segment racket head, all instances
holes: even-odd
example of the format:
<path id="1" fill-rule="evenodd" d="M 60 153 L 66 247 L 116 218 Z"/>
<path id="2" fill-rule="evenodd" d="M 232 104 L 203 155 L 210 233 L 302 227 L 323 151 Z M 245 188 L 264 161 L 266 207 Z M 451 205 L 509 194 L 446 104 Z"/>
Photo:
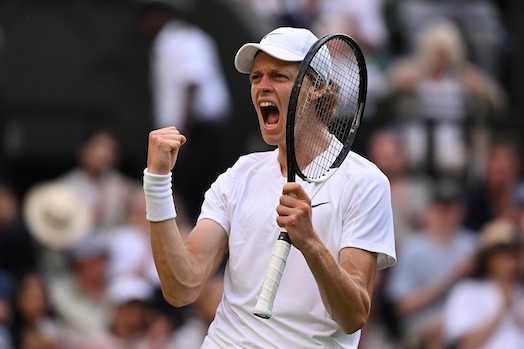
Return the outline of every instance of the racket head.
<path id="1" fill-rule="evenodd" d="M 309 182 L 321 181 L 331 170 L 339 167 L 350 151 L 364 111 L 367 92 L 367 70 L 363 53 L 355 40 L 348 35 L 336 33 L 323 36 L 311 47 L 301 64 L 291 92 L 286 121 L 286 140 L 288 171 L 288 182 L 294 182 L 296 175 Z"/>

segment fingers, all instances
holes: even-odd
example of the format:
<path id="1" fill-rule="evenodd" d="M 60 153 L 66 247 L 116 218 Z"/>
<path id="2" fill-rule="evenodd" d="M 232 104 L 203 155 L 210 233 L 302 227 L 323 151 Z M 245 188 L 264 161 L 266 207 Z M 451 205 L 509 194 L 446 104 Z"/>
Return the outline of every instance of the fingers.
<path id="1" fill-rule="evenodd" d="M 277 222 L 280 226 L 292 226 L 298 223 L 298 222 L 309 221 L 311 216 L 311 205 L 309 197 L 299 184 L 295 183 L 287 183 L 283 189 L 283 194 L 280 198 L 279 204 L 276 209 L 278 215 Z"/>
<path id="2" fill-rule="evenodd" d="M 176 127 L 168 127 L 166 128 L 158 129 L 150 132 L 149 136 L 148 155 L 148 170 L 152 173 L 164 174 L 170 172 L 176 161 L 180 147 L 186 143 L 186 137 L 180 133 Z"/>
<path id="3" fill-rule="evenodd" d="M 286 183 L 283 188 L 283 195 L 288 196 L 299 199 L 300 200 L 309 200 L 309 198 L 307 194 L 300 184 L 296 183 L 297 182 L 293 182 L 291 183 Z"/>
<path id="4" fill-rule="evenodd" d="M 186 137 L 180 133 L 176 127 L 172 126 L 173 127 L 169 127 L 155 130 L 150 133 L 150 139 L 159 144 L 165 142 L 169 144 L 178 144 L 183 145 L 186 141 Z"/>

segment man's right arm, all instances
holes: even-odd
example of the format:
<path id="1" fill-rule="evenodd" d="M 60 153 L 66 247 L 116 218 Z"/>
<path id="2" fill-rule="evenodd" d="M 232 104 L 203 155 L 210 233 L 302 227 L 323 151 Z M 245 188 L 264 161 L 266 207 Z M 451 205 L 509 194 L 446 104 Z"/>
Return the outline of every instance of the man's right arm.
<path id="1" fill-rule="evenodd" d="M 166 300 L 171 304 L 178 307 L 192 303 L 197 299 L 206 282 L 216 271 L 223 260 L 227 249 L 227 235 L 223 228 L 213 220 L 207 219 L 200 220 L 184 242 L 174 219 L 161 222 L 150 222 L 150 229 L 151 242 L 155 263 L 161 282 L 163 294 Z"/>
<path id="2" fill-rule="evenodd" d="M 150 222 L 150 236 L 155 264 L 159 275 L 164 296 L 168 302 L 175 306 L 183 306 L 195 301 L 209 277 L 215 272 L 225 256 L 227 248 L 227 233 L 217 222 L 207 219 L 200 220 L 184 242 L 182 238 L 175 219 L 176 213 L 172 197 L 170 172 L 175 165 L 180 147 L 186 142 L 186 138 L 174 126 L 161 129 L 152 131 L 149 136 L 147 168 L 144 174 L 144 188 L 146 197 L 147 215 Z"/>

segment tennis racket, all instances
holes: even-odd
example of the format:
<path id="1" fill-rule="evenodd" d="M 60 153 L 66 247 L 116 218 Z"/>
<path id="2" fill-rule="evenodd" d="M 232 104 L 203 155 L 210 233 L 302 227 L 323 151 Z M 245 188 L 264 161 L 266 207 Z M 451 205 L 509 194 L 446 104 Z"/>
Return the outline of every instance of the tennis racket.
<path id="1" fill-rule="evenodd" d="M 329 34 L 316 41 L 307 54 L 301 64 L 291 92 L 287 115 L 286 140 L 288 169 L 287 178 L 288 182 L 294 182 L 297 175 L 304 180 L 314 184 L 308 194 L 312 199 L 323 185 L 336 171 L 342 163 L 351 149 L 364 109 L 367 90 L 367 70 L 363 54 L 355 40 L 345 34 Z M 291 241 L 285 228 L 281 228 L 263 284 L 262 289 L 253 312 L 257 316 L 267 319 L 271 318 L 273 305 L 291 246 Z"/>

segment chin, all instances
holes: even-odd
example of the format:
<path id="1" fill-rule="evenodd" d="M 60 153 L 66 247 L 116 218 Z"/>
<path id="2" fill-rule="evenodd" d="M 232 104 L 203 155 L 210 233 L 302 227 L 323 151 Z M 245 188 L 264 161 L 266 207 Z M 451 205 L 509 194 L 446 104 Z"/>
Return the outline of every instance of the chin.
<path id="1" fill-rule="evenodd" d="M 265 143 L 271 146 L 277 146 L 280 142 L 280 138 L 282 138 L 275 135 L 269 134 L 262 132 L 261 135 Z"/>

